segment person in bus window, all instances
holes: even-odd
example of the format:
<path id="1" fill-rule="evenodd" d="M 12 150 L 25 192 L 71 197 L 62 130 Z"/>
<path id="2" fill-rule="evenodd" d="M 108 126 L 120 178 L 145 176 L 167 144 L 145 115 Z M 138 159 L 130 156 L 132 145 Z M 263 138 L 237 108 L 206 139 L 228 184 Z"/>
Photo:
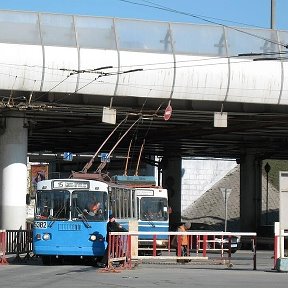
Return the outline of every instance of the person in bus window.
<path id="1" fill-rule="evenodd" d="M 47 205 L 45 205 L 43 209 L 43 212 L 41 214 L 41 218 L 48 218 L 50 214 L 50 212 Z"/>
<path id="2" fill-rule="evenodd" d="M 86 209 L 83 210 L 83 214 L 86 218 L 91 219 L 101 219 L 103 217 L 103 213 L 102 211 L 100 202 L 94 202 L 89 205 L 89 211 Z"/>

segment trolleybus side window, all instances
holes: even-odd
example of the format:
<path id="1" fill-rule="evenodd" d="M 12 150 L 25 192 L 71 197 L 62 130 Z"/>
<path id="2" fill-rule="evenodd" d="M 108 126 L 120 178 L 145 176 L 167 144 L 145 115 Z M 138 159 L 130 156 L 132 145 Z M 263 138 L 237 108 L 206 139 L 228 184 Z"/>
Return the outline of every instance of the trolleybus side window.
<path id="1" fill-rule="evenodd" d="M 131 189 L 118 188 L 112 187 L 111 191 L 109 194 L 110 199 L 109 199 L 112 210 L 111 212 L 115 215 L 116 218 L 121 219 L 126 219 L 136 217 L 136 210 L 135 212 L 136 207 L 134 202 L 135 202 L 136 195 L 135 197 L 135 190 L 131 191 Z"/>
<path id="2" fill-rule="evenodd" d="M 138 211 L 137 213 L 139 205 L 138 204 L 138 199 L 137 201 L 136 196 L 137 198 L 135 190 L 132 190 L 132 199 L 131 204 L 132 218 L 138 218 Z"/>

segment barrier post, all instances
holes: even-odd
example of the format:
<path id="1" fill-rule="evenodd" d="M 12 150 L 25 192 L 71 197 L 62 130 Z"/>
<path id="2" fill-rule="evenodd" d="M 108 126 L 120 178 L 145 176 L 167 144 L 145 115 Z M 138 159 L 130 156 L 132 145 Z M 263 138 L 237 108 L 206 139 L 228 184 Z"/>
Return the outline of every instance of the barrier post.
<path id="1" fill-rule="evenodd" d="M 232 267 L 233 266 L 231 262 L 231 246 L 232 242 L 231 235 L 229 235 L 228 238 L 228 267 Z"/>
<path id="2" fill-rule="evenodd" d="M 13 261 L 14 262 L 21 262 L 22 260 L 20 256 L 20 255 L 22 252 L 22 241 L 23 239 L 22 230 L 20 227 L 20 229 L 16 231 L 15 237 L 14 241 L 15 240 L 16 255 Z"/>
<path id="3" fill-rule="evenodd" d="M 125 251 L 126 261 L 129 263 L 127 264 L 130 269 L 132 268 L 132 236 L 130 235 L 126 236 L 126 241 L 128 241 L 127 250 Z M 138 249 L 137 251 L 137 257 L 138 255 Z"/>
<path id="4" fill-rule="evenodd" d="M 170 257 L 171 254 L 171 235 L 168 235 L 168 253 Z"/>
<path id="5" fill-rule="evenodd" d="M 206 257 L 207 246 L 207 242 L 208 236 L 207 235 L 203 235 L 203 257 Z"/>
<path id="6" fill-rule="evenodd" d="M 223 259 L 224 255 L 224 247 L 223 243 L 224 241 L 223 235 L 221 235 L 221 259 Z"/>
<path id="7" fill-rule="evenodd" d="M 196 236 L 196 256 L 198 256 L 199 250 L 199 237 L 201 236 L 197 235 Z"/>
<path id="8" fill-rule="evenodd" d="M 156 252 L 157 247 L 156 242 L 156 235 L 153 235 L 153 256 L 156 256 L 157 254 L 157 250 Z"/>
<path id="9" fill-rule="evenodd" d="M 253 254 L 253 270 L 256 270 L 256 237 L 255 235 L 252 239 L 252 245 L 253 247 L 252 246 Z"/>
<path id="10" fill-rule="evenodd" d="M 134 235 L 136 236 L 128 236 L 132 238 L 127 242 L 129 243 L 131 242 L 130 248 L 132 257 L 136 258 L 137 256 L 138 258 L 138 236 Z M 133 220 L 129 221 L 129 231 L 132 232 L 138 232 L 138 221 L 131 221 Z"/>
<path id="11" fill-rule="evenodd" d="M 182 252 L 181 254 L 181 248 L 182 240 L 181 236 L 177 235 L 178 239 L 177 240 L 177 255 L 178 257 L 181 256 Z"/>
<path id="12" fill-rule="evenodd" d="M 6 258 L 6 231 L 4 230 L 0 230 L 0 263 L 1 265 L 8 264 L 8 262 Z"/>
<path id="13" fill-rule="evenodd" d="M 187 256 L 190 256 L 190 253 L 192 246 L 191 242 L 192 240 L 191 241 L 192 237 L 191 235 L 187 235 L 188 239 L 187 252 Z"/>
<path id="14" fill-rule="evenodd" d="M 274 225 L 274 265 L 273 269 L 277 269 L 276 268 L 277 259 L 280 257 L 279 248 L 279 222 L 275 222 Z"/>
<path id="15" fill-rule="evenodd" d="M 111 268 L 112 264 L 111 266 L 111 252 L 112 250 L 114 255 L 114 234 L 112 237 L 110 233 L 109 233 L 108 251 L 108 268 Z"/>

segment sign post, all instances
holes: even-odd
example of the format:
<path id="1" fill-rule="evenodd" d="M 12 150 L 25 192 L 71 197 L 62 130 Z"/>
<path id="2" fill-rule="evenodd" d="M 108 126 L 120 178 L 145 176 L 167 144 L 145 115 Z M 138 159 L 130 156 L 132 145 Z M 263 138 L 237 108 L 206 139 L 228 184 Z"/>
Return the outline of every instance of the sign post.
<path id="1" fill-rule="evenodd" d="M 225 222 L 224 227 L 224 231 L 227 232 L 227 224 L 228 208 L 228 199 L 232 191 L 232 189 L 220 188 L 220 190 L 222 193 L 224 199 L 225 209 L 225 217 L 224 224 Z"/>

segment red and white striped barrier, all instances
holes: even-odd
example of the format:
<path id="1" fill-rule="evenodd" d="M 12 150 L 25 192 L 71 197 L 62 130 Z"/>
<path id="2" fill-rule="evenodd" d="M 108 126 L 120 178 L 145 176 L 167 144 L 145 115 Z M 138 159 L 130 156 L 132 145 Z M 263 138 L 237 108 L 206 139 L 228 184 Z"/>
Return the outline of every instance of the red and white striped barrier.
<path id="1" fill-rule="evenodd" d="M 230 261 L 232 257 L 232 249 L 236 249 L 232 245 L 232 237 L 239 237 L 239 239 L 243 236 L 251 239 L 252 251 L 253 255 L 252 259 L 253 263 L 253 270 L 256 270 L 256 238 L 257 234 L 253 232 L 249 233 L 216 232 L 136 232 L 111 232 L 109 238 L 108 267 L 112 267 L 114 262 L 122 261 L 127 267 L 132 267 L 132 260 L 151 259 L 172 260 L 176 260 L 180 262 L 184 262 L 196 260 L 208 260 L 208 252 L 216 252 L 221 253 L 221 259 Z M 138 244 L 137 240 L 140 235 L 150 235 L 153 240 L 153 244 L 149 256 L 145 255 L 139 255 L 138 250 Z M 161 249 L 161 252 L 167 251 L 164 253 L 159 253 L 159 249 L 156 244 L 158 236 L 166 235 L 169 240 L 167 249 Z M 176 246 L 172 244 L 172 237 L 177 238 Z M 183 253 L 183 240 L 185 236 L 185 253 Z M 223 257 L 225 252 L 228 257 Z M 136 254 L 135 251 L 135 242 L 136 244 Z M 235 257 L 232 258 L 236 260 Z"/>
<path id="2" fill-rule="evenodd" d="M 0 230 L 0 263 L 1 265 L 6 264 L 8 264 L 8 262 L 6 258 L 6 230 Z"/>
<path id="3" fill-rule="evenodd" d="M 126 232 L 111 232 L 109 236 L 108 255 L 108 268 L 112 268 L 113 264 L 113 262 L 120 262 L 123 267 L 132 268 L 131 263 L 132 258 L 131 257 L 131 236 Z"/>

